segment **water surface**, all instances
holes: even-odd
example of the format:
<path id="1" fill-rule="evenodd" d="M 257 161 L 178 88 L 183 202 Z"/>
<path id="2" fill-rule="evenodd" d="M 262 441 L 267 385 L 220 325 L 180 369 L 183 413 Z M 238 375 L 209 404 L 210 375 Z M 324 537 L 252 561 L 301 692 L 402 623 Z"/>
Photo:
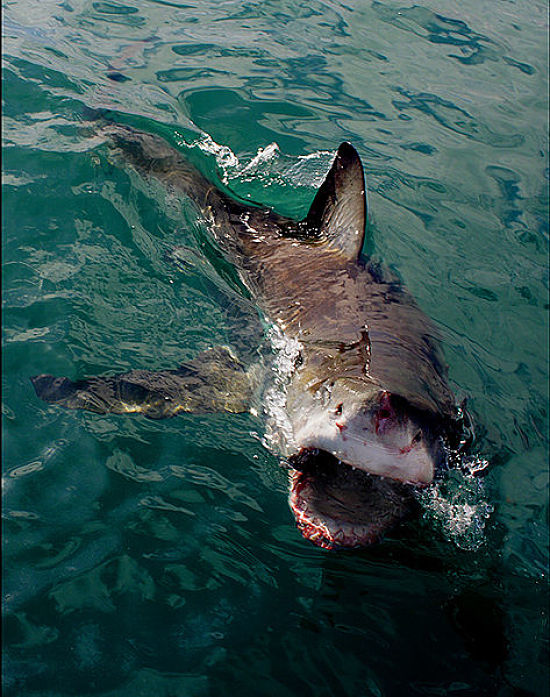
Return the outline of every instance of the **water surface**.
<path id="1" fill-rule="evenodd" d="M 404 2 L 170 1 L 13 0 L 4 2 L 3 141 L 3 674 L 5 695 L 219 695 L 235 689 L 244 695 L 544 695 L 548 693 L 548 32 L 545 2 Z M 166 137 L 216 180 L 287 215 L 304 216 L 341 140 L 353 141 L 365 163 L 369 192 L 368 249 L 401 277 L 439 327 L 454 391 L 473 414 L 476 436 L 469 465 L 478 474 L 454 473 L 425 496 L 422 516 L 396 531 L 377 547 L 351 554 L 320 551 L 301 538 L 287 505 L 286 475 L 264 443 L 265 424 L 259 415 L 188 416 L 162 422 L 61 410 L 38 401 L 28 377 L 42 372 L 76 377 L 141 368 L 172 368 L 209 346 L 228 344 L 250 360 L 262 345 L 265 326 L 192 206 L 113 160 L 101 138 L 86 123 L 86 108 L 110 108 L 131 124 Z M 176 247 L 181 263 L 168 259 Z"/>

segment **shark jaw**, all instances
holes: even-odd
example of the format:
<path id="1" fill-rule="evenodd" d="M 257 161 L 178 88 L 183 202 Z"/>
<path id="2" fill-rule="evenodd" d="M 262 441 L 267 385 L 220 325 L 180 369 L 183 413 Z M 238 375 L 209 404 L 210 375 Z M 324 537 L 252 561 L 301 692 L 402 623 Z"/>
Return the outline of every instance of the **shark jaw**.
<path id="1" fill-rule="evenodd" d="M 289 503 L 302 535 L 316 545 L 326 549 L 352 549 L 368 546 L 380 540 L 384 533 L 411 513 L 415 503 L 412 486 L 393 480 L 370 474 L 342 462 L 328 452 L 316 449 L 302 449 L 298 454 L 289 458 L 291 487 Z"/>

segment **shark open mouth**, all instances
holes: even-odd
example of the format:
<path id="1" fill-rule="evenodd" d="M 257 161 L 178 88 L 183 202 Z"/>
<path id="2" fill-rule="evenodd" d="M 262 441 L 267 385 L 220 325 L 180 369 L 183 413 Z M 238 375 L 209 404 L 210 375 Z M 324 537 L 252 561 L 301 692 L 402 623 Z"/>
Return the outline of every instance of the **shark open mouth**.
<path id="1" fill-rule="evenodd" d="M 342 462 L 328 452 L 315 449 L 304 449 L 288 460 L 292 467 L 290 505 L 303 536 L 324 549 L 364 547 L 377 542 L 383 534 L 409 514 L 414 507 L 413 487 L 393 480 L 369 474 Z"/>

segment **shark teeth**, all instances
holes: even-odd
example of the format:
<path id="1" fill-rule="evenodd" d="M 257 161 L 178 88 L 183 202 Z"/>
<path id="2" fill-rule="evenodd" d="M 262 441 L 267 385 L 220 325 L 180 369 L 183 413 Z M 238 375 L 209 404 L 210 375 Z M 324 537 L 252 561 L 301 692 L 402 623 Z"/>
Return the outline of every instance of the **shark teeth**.
<path id="1" fill-rule="evenodd" d="M 293 470 L 291 477 L 292 484 L 289 502 L 295 517 L 297 525 L 304 537 L 320 547 L 326 549 L 346 548 L 351 549 L 369 545 L 378 541 L 382 533 L 382 529 L 378 530 L 376 526 L 355 525 L 349 522 L 327 516 L 320 518 L 308 503 L 307 495 L 304 496 L 304 487 L 303 474 Z"/>
<path id="2" fill-rule="evenodd" d="M 290 461 L 290 490 L 289 503 L 299 529 L 304 537 L 320 547 L 327 549 L 350 549 L 372 545 L 380 540 L 384 533 L 407 515 L 411 509 L 411 488 L 399 482 L 368 474 L 359 469 L 338 461 L 322 451 L 303 451 Z"/>

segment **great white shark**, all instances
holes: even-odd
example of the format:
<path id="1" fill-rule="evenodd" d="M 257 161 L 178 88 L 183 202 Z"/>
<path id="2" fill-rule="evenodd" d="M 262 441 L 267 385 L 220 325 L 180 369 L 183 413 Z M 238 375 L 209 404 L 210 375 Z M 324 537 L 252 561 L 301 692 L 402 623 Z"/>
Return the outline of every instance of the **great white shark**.
<path id="1" fill-rule="evenodd" d="M 186 157 L 160 137 L 110 122 L 102 128 L 118 152 L 144 176 L 152 176 L 191 199 L 202 214 L 223 253 L 230 259 L 267 320 L 296 347 L 292 369 L 282 399 L 287 429 L 280 449 L 290 472 L 290 505 L 302 534 L 319 546 L 352 548 L 371 544 L 410 512 L 416 488 L 430 484 L 449 463 L 449 457 L 463 439 L 462 416 L 447 382 L 447 372 L 434 327 L 404 286 L 363 255 L 367 215 L 365 174 L 359 155 L 351 143 L 343 142 L 305 217 L 299 221 L 283 216 L 264 206 L 244 202 L 206 178 Z M 50 404 L 102 413 L 140 413 L 155 420 L 186 412 L 247 411 L 251 406 L 257 381 L 228 348 L 217 347 L 176 368 L 159 371 L 136 370 L 123 374 L 85 378 L 77 381 L 42 374 L 31 379 L 38 396 Z"/>

